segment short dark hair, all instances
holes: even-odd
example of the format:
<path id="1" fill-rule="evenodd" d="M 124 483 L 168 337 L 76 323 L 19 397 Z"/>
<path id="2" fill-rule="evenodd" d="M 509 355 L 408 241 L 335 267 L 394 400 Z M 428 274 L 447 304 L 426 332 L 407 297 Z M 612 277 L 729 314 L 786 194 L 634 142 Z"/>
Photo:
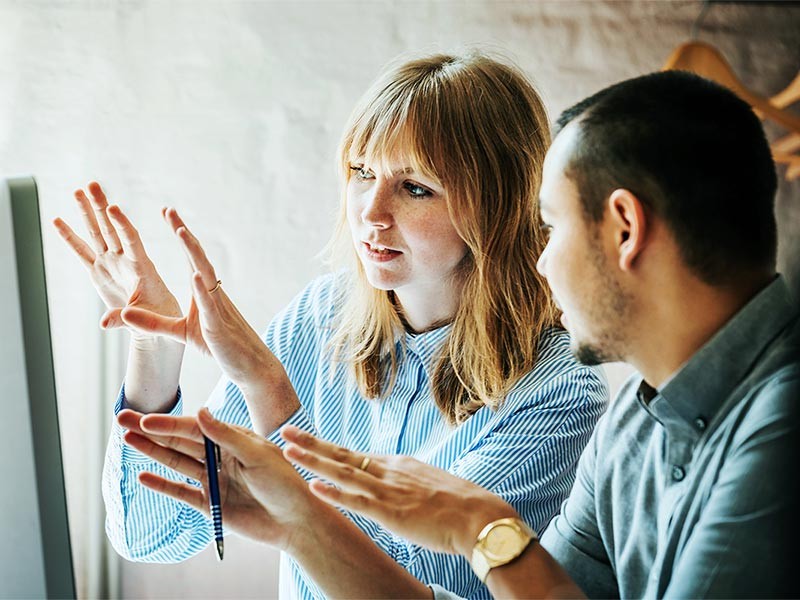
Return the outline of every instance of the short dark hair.
<path id="1" fill-rule="evenodd" d="M 586 218 L 595 223 L 602 219 L 607 198 L 616 188 L 628 189 L 667 224 L 675 238 L 685 263 L 703 280 L 712 284 L 734 283 L 743 270 L 775 269 L 777 234 L 773 207 L 777 184 L 775 167 L 761 123 L 748 104 L 724 87 L 687 72 L 665 71 L 634 78 L 608 87 L 563 112 L 555 124 L 558 132 L 575 119 L 580 130 L 566 173 L 577 186 Z"/>

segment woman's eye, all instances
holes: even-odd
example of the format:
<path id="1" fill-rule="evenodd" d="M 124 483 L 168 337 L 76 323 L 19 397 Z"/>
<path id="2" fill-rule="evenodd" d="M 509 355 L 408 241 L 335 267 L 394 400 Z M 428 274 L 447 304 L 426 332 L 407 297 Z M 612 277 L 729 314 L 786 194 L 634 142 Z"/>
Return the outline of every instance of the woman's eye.
<path id="1" fill-rule="evenodd" d="M 351 165 L 350 170 L 354 172 L 357 179 L 361 181 L 370 180 L 375 178 L 375 175 L 369 170 L 364 168 L 363 165 Z"/>
<path id="2" fill-rule="evenodd" d="M 404 185 L 410 196 L 417 198 L 427 197 L 433 194 L 427 189 L 423 187 L 416 184 L 407 181 Z"/>

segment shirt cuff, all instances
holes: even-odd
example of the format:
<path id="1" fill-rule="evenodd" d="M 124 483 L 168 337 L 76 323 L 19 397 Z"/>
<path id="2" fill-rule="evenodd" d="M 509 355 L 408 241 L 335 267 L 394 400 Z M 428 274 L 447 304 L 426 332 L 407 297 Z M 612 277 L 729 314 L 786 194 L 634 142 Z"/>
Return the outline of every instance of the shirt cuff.
<path id="1" fill-rule="evenodd" d="M 125 395 L 125 387 L 123 383 L 114 408 L 114 418 L 112 423 L 111 434 L 112 444 L 118 445 L 120 455 L 122 463 L 135 464 L 153 463 L 152 459 L 144 455 L 137 450 L 124 443 L 123 435 L 126 430 L 117 421 L 116 416 L 124 409 L 128 408 Z M 169 412 L 162 414 L 168 414 L 174 416 L 178 416 L 182 414 L 182 392 L 178 386 L 175 404 Z"/>
<path id="2" fill-rule="evenodd" d="M 266 437 L 267 440 L 282 448 L 287 444 L 280 435 L 280 430 L 287 425 L 291 425 L 317 436 L 315 428 L 302 404 L 287 420 Z"/>

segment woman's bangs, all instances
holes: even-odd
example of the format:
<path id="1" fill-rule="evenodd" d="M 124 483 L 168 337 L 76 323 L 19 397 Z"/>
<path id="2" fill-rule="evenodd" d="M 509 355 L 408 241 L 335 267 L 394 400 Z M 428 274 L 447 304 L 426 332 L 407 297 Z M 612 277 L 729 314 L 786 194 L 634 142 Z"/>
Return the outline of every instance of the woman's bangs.
<path id="1" fill-rule="evenodd" d="M 421 174 L 440 180 L 431 155 L 427 150 L 438 145 L 433 138 L 436 133 L 436 128 L 421 121 L 421 116 L 410 99 L 402 99 L 396 98 L 394 102 L 388 102 L 380 106 L 372 105 L 373 113 L 369 117 L 364 116 L 353 130 L 352 142 L 347 157 L 352 164 L 363 160 L 370 168 L 388 173 L 392 164 L 402 163 L 404 167 L 408 167 Z"/>

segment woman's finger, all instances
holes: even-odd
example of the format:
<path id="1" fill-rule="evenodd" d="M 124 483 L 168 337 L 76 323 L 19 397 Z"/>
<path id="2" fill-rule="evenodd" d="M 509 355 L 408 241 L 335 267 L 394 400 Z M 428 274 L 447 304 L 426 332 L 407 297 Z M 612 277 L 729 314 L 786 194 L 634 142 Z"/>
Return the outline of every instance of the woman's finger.
<path id="1" fill-rule="evenodd" d="M 108 310 L 101 316 L 100 325 L 103 329 L 110 329 L 124 327 L 125 325 L 124 321 L 122 320 L 120 308 L 113 308 Z"/>
<path id="2" fill-rule="evenodd" d="M 182 317 L 167 317 L 142 308 L 132 307 L 127 307 L 121 310 L 120 315 L 125 324 L 141 332 L 146 333 L 162 335 L 184 344 L 188 343 L 187 342 L 186 319 Z"/>
<path id="3" fill-rule="evenodd" d="M 105 212 L 113 223 L 118 234 L 124 253 L 135 263 L 144 263 L 149 260 L 145 251 L 138 232 L 118 205 L 110 205 Z"/>
<path id="4" fill-rule="evenodd" d="M 203 443 L 192 440 L 194 439 L 178 436 L 163 435 L 151 433 L 145 426 L 142 432 L 133 432 L 163 447 L 171 449 L 181 453 L 198 461 L 205 462 L 205 447 Z"/>
<path id="5" fill-rule="evenodd" d="M 175 208 L 163 207 L 161 211 L 162 216 L 175 234 L 179 228 L 186 226 L 182 219 Z"/>
<path id="6" fill-rule="evenodd" d="M 54 218 L 53 224 L 57 232 L 79 259 L 86 268 L 90 268 L 94 263 L 96 258 L 96 254 L 88 244 L 74 232 L 68 224 L 60 218 Z"/>
<path id="7" fill-rule="evenodd" d="M 145 431 L 141 433 L 133 432 L 136 434 L 148 439 L 152 442 L 166 448 L 173 450 L 202 463 L 206 461 L 205 448 L 204 443 L 199 443 L 191 439 L 175 436 L 164 436 L 150 433 Z"/>
<path id="8" fill-rule="evenodd" d="M 144 415 L 140 419 L 139 424 L 143 431 L 149 434 L 154 434 L 164 436 L 176 436 L 197 442 L 202 445 L 203 439 L 203 435 L 198 426 L 196 418 L 189 416 L 180 416 L 153 413 Z"/>
<path id="9" fill-rule="evenodd" d="M 191 280 L 194 298 L 203 315 L 219 315 L 219 308 L 212 295 L 224 294 L 224 291 L 213 288 L 208 290 L 204 277 L 198 272 L 194 272 Z"/>
<path id="10" fill-rule="evenodd" d="M 162 477 L 153 473 L 147 472 L 143 472 L 139 474 L 139 482 L 149 489 L 168 496 L 185 503 L 200 511 L 208 517 L 209 512 L 209 507 L 202 489 L 196 487 L 185 483 L 176 482 Z"/>
<path id="11" fill-rule="evenodd" d="M 170 227 L 173 234 L 177 235 L 177 229 L 185 226 L 182 220 L 179 216 L 176 209 L 172 208 L 162 207 L 161 211 L 162 217 Z M 182 248 L 192 271 L 198 270 L 192 258 L 182 244 Z"/>
<path id="12" fill-rule="evenodd" d="M 246 466 L 258 459 L 267 448 L 274 445 L 269 442 L 251 430 L 226 423 L 215 419 L 206 407 L 198 411 L 197 422 L 203 434 L 216 443 L 226 452 Z"/>
<path id="13" fill-rule="evenodd" d="M 82 219 L 89 234 L 90 240 L 90 245 L 97 254 L 107 252 L 108 248 L 101 232 L 88 198 L 83 190 L 79 189 L 74 194 Z"/>
<path id="14" fill-rule="evenodd" d="M 101 187 L 97 182 L 91 182 L 88 187 L 91 196 L 90 203 L 95 213 L 95 217 L 106 244 L 111 251 L 116 252 L 120 252 L 122 248 L 119 237 L 106 212 L 108 206 L 108 202 L 104 192 Z"/>
<path id="15" fill-rule="evenodd" d="M 179 239 L 192 267 L 193 271 L 199 272 L 203 277 L 207 289 L 212 289 L 216 283 L 216 274 L 213 266 L 209 260 L 199 241 L 192 233 L 174 208 L 167 208 L 162 211 L 163 216 Z"/>
<path id="16" fill-rule="evenodd" d="M 184 226 L 179 228 L 176 233 L 195 270 L 201 274 L 208 290 L 216 284 L 217 279 L 215 270 L 208 258 L 198 239 Z"/>
<path id="17" fill-rule="evenodd" d="M 149 438 L 134 432 L 129 431 L 124 434 L 124 442 L 147 456 L 169 468 L 185 476 L 201 481 L 205 475 L 206 471 L 205 465 L 195 458 L 187 455 L 177 450 L 160 445 Z"/>
<path id="18" fill-rule="evenodd" d="M 205 450 L 203 436 L 199 429 L 195 418 L 188 416 L 178 416 L 152 413 L 146 415 L 130 409 L 123 409 L 117 416 L 117 421 L 123 428 L 148 438 L 163 446 L 171 447 L 199 460 L 205 460 Z"/>
<path id="19" fill-rule="evenodd" d="M 144 414 L 134 410 L 126 408 L 120 411 L 117 415 L 116 419 L 119 425 L 125 429 L 140 433 L 143 433 L 140 426 L 140 422 L 144 415 Z"/>

